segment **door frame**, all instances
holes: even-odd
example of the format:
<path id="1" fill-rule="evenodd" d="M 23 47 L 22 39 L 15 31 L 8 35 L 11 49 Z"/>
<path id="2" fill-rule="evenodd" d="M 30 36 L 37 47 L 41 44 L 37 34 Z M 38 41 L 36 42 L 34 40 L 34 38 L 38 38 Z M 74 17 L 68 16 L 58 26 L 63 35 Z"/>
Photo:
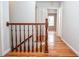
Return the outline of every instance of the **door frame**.
<path id="1" fill-rule="evenodd" d="M 57 11 L 57 15 L 56 28 L 56 33 L 57 35 L 61 35 L 62 34 L 62 7 L 47 7 L 47 9 L 56 9 Z M 43 7 L 37 7 L 37 3 L 36 5 L 35 10 L 35 22 L 38 22 L 37 15 L 37 8 L 45 8 Z M 59 16 L 60 13 L 61 16 Z M 60 17 L 61 19 L 59 19 Z M 60 10 L 60 11 L 59 12 L 59 10 Z"/>
<path id="2" fill-rule="evenodd" d="M 57 13 L 48 13 L 48 17 L 50 14 L 50 16 L 54 16 L 55 17 L 54 20 L 54 24 L 55 26 L 47 26 L 50 27 L 47 29 L 50 31 L 52 31 L 54 29 L 54 31 L 56 31 L 57 21 Z M 51 27 L 52 29 L 52 30 L 50 29 L 49 28 Z"/>

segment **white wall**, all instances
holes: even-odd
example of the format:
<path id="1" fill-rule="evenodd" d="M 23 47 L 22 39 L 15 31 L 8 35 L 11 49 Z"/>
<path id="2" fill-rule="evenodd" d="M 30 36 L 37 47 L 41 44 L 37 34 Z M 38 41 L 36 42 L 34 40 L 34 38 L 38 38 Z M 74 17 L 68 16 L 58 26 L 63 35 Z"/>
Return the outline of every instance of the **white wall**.
<path id="1" fill-rule="evenodd" d="M 6 25 L 6 22 L 10 21 L 9 20 L 9 5 L 7 1 L 3 2 L 1 2 L 1 10 L 0 8 L 1 12 L 1 42 L 0 40 L 1 44 L 1 52 L 2 56 L 7 53 L 10 48 L 10 47 L 9 44 L 10 46 L 9 42 L 10 44 L 9 39 L 9 29 Z"/>
<path id="2" fill-rule="evenodd" d="M 37 22 L 45 22 L 45 19 L 48 18 L 48 13 L 52 12 L 53 13 L 57 13 L 57 17 L 56 28 L 56 34 L 60 36 L 61 35 L 62 21 L 62 7 L 61 2 L 57 1 L 38 1 L 37 3 L 36 1 L 37 9 L 36 14 L 37 12 L 36 17 Z M 50 9 L 51 9 L 51 10 L 50 11 Z M 51 11 L 52 10 L 54 11 Z"/>
<path id="3" fill-rule="evenodd" d="M 10 13 L 9 11 L 10 17 L 10 22 L 23 22 L 28 23 L 28 22 L 32 23 L 35 22 L 35 8 L 36 2 L 34 1 L 13 1 L 15 2 L 12 1 L 10 3 L 9 1 L 9 6 L 10 8 L 9 9 Z M 28 29 L 26 25 L 26 31 L 25 29 L 26 37 L 27 39 L 28 35 L 27 37 L 28 34 L 28 30 L 27 32 Z M 22 35 L 23 33 L 22 38 L 22 42 L 24 39 L 24 35 L 23 37 L 24 33 L 23 35 L 24 31 L 23 30 L 24 28 L 22 26 L 22 30 L 21 28 L 22 32 Z M 32 28 L 30 26 L 29 32 L 32 34 L 29 35 L 33 34 L 31 32 L 32 32 Z M 18 32 L 17 30 L 18 37 L 17 41 L 18 39 L 18 45 L 19 43 L 19 31 Z M 15 40 L 15 32 L 14 30 L 13 35 L 14 39 L 12 40 Z M 34 30 L 34 35 L 35 33 L 35 28 Z M 19 28 L 18 26 L 18 31 L 19 29 Z M 15 43 L 15 42 L 14 41 L 14 43 Z M 15 47 L 15 44 L 14 45 Z"/>
<path id="4" fill-rule="evenodd" d="M 10 18 L 11 22 L 35 22 L 35 1 L 14 1 L 16 2 L 11 1 L 9 5 L 10 5 Z"/>
<path id="5" fill-rule="evenodd" d="M 35 22 L 35 8 L 36 2 L 34 1 L 13 1 L 15 2 L 11 1 L 9 2 L 9 6 L 10 8 L 9 9 L 10 13 L 9 11 L 10 17 L 10 22 L 24 22 L 28 23 L 28 22 L 32 23 Z"/>
<path id="6" fill-rule="evenodd" d="M 55 9 L 48 9 L 48 13 L 57 13 L 57 10 Z"/>
<path id="7" fill-rule="evenodd" d="M 37 7 L 36 11 L 37 9 L 36 14 L 37 12 L 36 16 L 38 16 L 36 18 L 37 22 L 45 22 L 45 19 L 48 18 L 48 9 L 56 9 L 56 11 L 59 7 L 59 2 L 56 2 L 52 1 L 54 2 L 50 1 L 39 1 L 37 2 L 36 3 Z M 55 12 L 54 10 L 53 12 Z"/>
<path id="8" fill-rule="evenodd" d="M 37 7 L 41 7 L 52 8 L 53 7 L 54 8 L 59 7 L 59 2 L 55 1 L 37 1 Z"/>
<path id="9" fill-rule="evenodd" d="M 56 26 L 57 30 L 55 31 L 57 31 L 57 35 L 60 36 L 62 36 L 62 12 L 63 6 L 63 2 L 61 2 L 60 6 L 57 11 L 57 28 Z"/>
<path id="10" fill-rule="evenodd" d="M 64 2 L 63 5 L 63 10 L 62 23 L 62 35 L 65 41 L 69 43 L 71 47 L 75 50 L 79 57 L 79 2 L 78 1 L 76 2 L 71 1 L 73 2 Z"/>
<path id="11" fill-rule="evenodd" d="M 1 15 L 0 18 L 0 57 L 1 55 L 1 48 L 2 50 L 1 45 Z M 0 16 L 1 14 L 1 1 L 0 3 Z"/>

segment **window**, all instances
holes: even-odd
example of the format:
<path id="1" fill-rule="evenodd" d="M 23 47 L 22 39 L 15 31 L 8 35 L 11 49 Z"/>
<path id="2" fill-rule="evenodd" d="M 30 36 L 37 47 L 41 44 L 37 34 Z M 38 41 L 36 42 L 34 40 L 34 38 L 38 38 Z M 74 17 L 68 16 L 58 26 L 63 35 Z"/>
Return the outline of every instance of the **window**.
<path id="1" fill-rule="evenodd" d="M 48 26 L 54 26 L 54 16 L 48 16 Z"/>

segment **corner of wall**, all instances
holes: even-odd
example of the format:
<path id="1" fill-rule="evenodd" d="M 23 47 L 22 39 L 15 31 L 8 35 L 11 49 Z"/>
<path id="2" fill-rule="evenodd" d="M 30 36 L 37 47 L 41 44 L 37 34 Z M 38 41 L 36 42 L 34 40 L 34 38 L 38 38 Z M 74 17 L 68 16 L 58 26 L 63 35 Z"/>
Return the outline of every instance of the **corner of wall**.
<path id="1" fill-rule="evenodd" d="M 79 56 L 79 52 L 72 47 L 60 34 L 61 39 L 72 51 L 78 56 Z"/>
<path id="2" fill-rule="evenodd" d="M 11 49 L 9 47 L 8 49 L 2 52 L 2 56 L 5 56 Z"/>

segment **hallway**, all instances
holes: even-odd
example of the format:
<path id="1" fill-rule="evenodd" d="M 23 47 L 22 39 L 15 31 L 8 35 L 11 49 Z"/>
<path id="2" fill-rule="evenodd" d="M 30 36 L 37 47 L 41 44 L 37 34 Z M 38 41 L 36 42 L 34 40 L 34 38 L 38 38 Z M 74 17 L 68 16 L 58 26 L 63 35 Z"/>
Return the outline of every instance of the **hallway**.
<path id="1" fill-rule="evenodd" d="M 0 56 L 27 56 L 25 57 L 35 56 L 40 57 L 38 56 L 45 57 L 45 56 L 48 57 L 63 56 L 69 56 L 67 57 L 73 56 L 71 57 L 79 56 L 79 25 L 79 2 L 75 1 L 76 2 L 66 1 L 16 1 L 0 1 L 1 6 L 0 9 L 1 9 L 0 12 L 0 30 Z M 53 30 L 57 32 L 51 32 Z M 28 40 L 29 38 L 33 40 Z M 27 41 L 26 43 L 25 45 L 25 41 Z M 26 52 L 27 50 L 29 51 L 27 52 Z M 31 52 L 29 52 L 30 49 Z M 56 16 L 53 15 L 55 14 Z M 53 26 L 55 27 L 50 27 Z M 10 51 L 12 50 L 13 52 Z M 45 53 L 46 52 L 47 52 L 49 53 Z M 21 46 L 22 44 L 22 48 Z M 47 20 L 49 21 L 46 21 Z M 25 26 L 26 25 L 28 26 Z M 49 52 L 48 51 L 49 49 Z"/>
<path id="2" fill-rule="evenodd" d="M 66 56 L 70 57 L 71 55 L 73 57 L 77 55 L 72 51 L 71 50 L 61 39 L 59 36 L 58 38 L 54 32 L 49 32 L 48 34 L 48 38 L 49 42 L 48 40 L 49 46 L 48 44 L 49 48 L 49 53 L 42 53 L 38 52 L 38 53 L 33 52 L 35 53 L 29 52 L 30 53 L 26 52 L 10 52 L 6 55 L 4 56 L 18 56 L 16 57 L 20 56 L 19 57 L 23 56 L 30 57 L 59 57 L 64 56 L 62 57 Z"/>

